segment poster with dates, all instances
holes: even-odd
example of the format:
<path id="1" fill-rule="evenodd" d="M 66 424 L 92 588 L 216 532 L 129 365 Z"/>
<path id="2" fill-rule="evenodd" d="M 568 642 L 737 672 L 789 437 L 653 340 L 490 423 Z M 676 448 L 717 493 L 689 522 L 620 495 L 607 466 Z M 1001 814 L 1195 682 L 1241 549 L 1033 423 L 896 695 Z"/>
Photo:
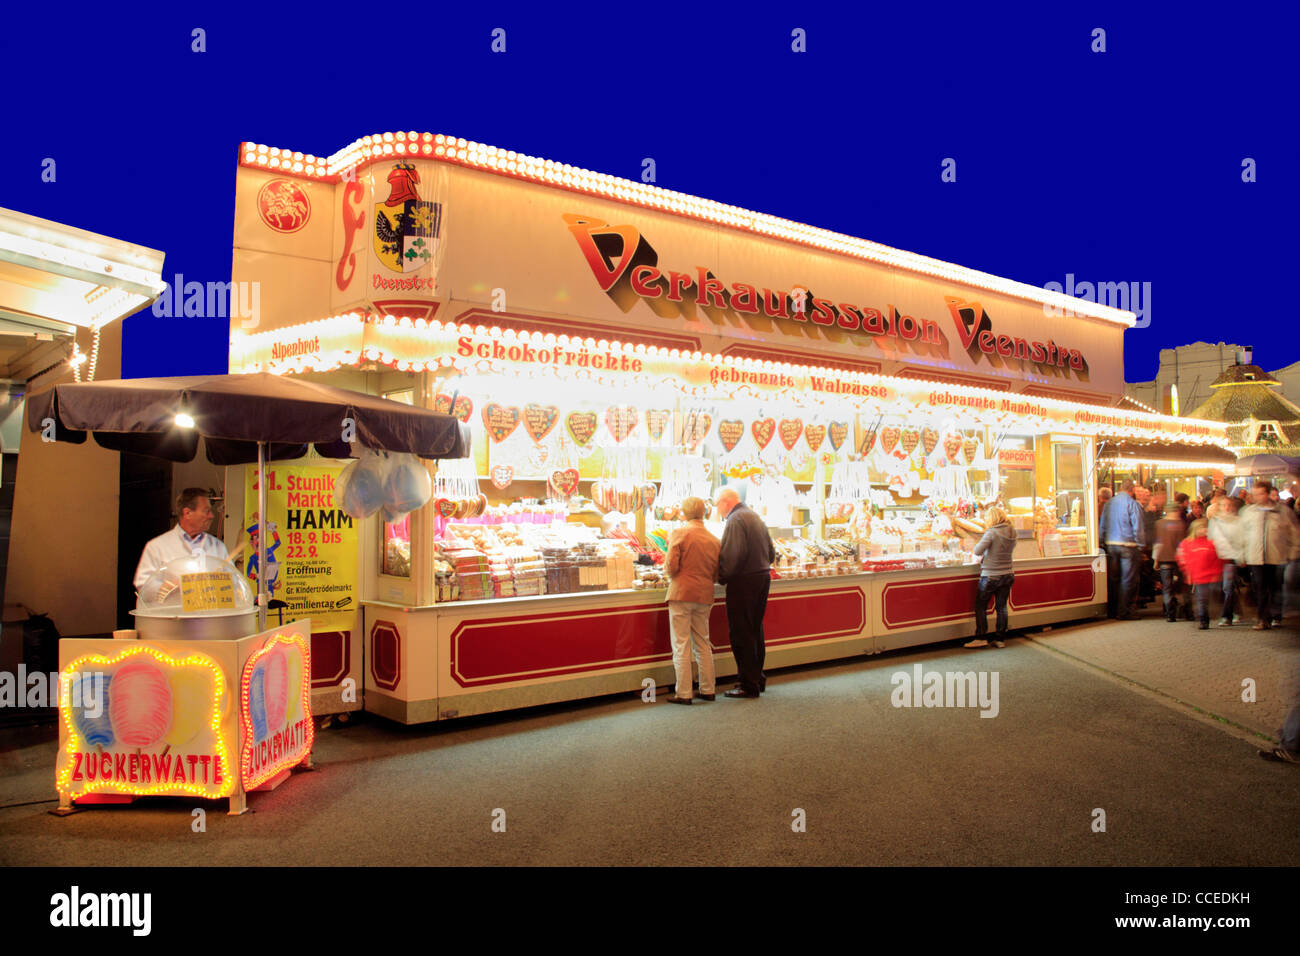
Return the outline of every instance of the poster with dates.
<path id="1" fill-rule="evenodd" d="M 268 520 L 265 527 L 269 555 L 266 565 L 267 588 L 271 598 L 285 601 L 284 624 L 310 616 L 314 632 L 349 628 L 356 608 L 358 524 L 335 505 L 333 488 L 343 466 L 271 464 L 266 468 Z M 257 511 L 258 492 L 256 468 L 246 468 L 244 538 L 246 542 L 244 571 L 255 591 L 260 570 L 257 547 L 263 524 Z"/>

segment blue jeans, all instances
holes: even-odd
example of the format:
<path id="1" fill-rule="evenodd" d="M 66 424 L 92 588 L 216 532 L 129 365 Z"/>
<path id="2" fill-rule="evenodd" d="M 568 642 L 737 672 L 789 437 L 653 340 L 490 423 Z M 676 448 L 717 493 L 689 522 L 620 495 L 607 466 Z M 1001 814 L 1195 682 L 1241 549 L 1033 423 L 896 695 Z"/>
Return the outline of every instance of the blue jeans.
<path id="1" fill-rule="evenodd" d="M 1222 618 L 1230 623 L 1233 619 L 1236 604 L 1236 592 L 1237 568 L 1235 564 L 1230 561 L 1224 564 L 1222 571 L 1222 579 L 1223 607 Z"/>
<path id="2" fill-rule="evenodd" d="M 1216 587 L 1213 583 L 1205 583 L 1193 585 L 1196 618 L 1203 625 L 1208 623 L 1211 591 Z"/>
<path id="3" fill-rule="evenodd" d="M 1281 746 L 1292 753 L 1300 753 L 1300 700 L 1291 707 L 1284 720 L 1284 724 L 1279 733 Z"/>
<path id="4" fill-rule="evenodd" d="M 1131 603 L 1137 591 L 1140 568 L 1140 553 L 1138 548 L 1107 544 L 1106 548 L 1107 556 L 1107 608 L 1109 617 L 1125 617 L 1131 613 Z"/>
<path id="5" fill-rule="evenodd" d="M 1189 606 L 1190 596 L 1186 593 L 1182 572 L 1178 565 L 1172 562 L 1160 562 L 1159 569 L 1162 586 L 1164 609 L 1166 619 L 1173 620 L 1177 618 L 1179 608 L 1186 612 L 1190 610 Z"/>
<path id="6" fill-rule="evenodd" d="M 1007 607 L 1009 596 L 1014 578 L 1014 573 L 997 576 L 981 576 L 979 580 L 975 618 L 977 638 L 983 638 L 987 632 L 987 612 L 990 596 L 994 599 L 996 616 L 996 638 L 1004 641 L 1008 630 L 1008 616 Z"/>

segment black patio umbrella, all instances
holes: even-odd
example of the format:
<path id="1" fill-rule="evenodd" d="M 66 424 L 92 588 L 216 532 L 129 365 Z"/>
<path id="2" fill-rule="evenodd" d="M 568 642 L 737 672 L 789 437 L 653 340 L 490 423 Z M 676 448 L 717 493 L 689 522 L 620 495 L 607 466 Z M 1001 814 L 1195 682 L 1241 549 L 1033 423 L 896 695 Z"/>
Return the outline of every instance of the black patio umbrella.
<path id="1" fill-rule="evenodd" d="M 265 461 L 300 458 L 314 445 L 322 456 L 340 458 L 351 455 L 350 439 L 363 447 L 433 459 L 465 457 L 469 452 L 468 439 L 459 421 L 452 416 L 340 388 L 266 373 L 120 380 L 61 384 L 26 399 L 28 426 L 33 432 L 47 432 L 57 441 L 84 443 L 89 433 L 101 447 L 182 462 L 193 461 L 202 437 L 208 461 L 218 465 L 259 464 L 259 514 L 266 515 L 264 472 Z M 261 627 L 265 625 L 264 577 L 259 575 L 258 601 Z M 260 555 L 259 566 L 266 567 L 266 554 Z"/>

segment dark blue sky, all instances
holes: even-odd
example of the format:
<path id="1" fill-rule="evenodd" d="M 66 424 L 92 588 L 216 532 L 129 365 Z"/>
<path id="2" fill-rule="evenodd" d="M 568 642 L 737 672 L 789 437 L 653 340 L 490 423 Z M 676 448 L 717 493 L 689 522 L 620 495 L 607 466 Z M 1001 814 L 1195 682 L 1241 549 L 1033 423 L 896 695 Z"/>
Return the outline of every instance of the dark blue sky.
<path id="1" fill-rule="evenodd" d="M 851 12 L 843 5 L 740 6 L 721 13 L 704 4 L 598 5 L 599 15 L 551 5 L 350 5 L 164 6 L 150 12 L 24 4 L 8 8 L 0 53 L 8 77 L 0 158 L 0 205 L 150 246 L 166 252 L 165 278 L 229 279 L 237 144 L 245 139 L 325 155 L 364 134 L 402 129 L 446 133 L 635 179 L 645 156 L 654 157 L 662 186 L 848 233 L 1037 285 L 1055 280 L 1151 282 L 1150 327 L 1126 332 L 1126 378 L 1152 378 L 1160 349 L 1200 339 L 1254 343 L 1258 362 L 1272 369 L 1300 358 L 1289 291 L 1275 286 L 1295 275 L 1297 240 L 1284 224 L 1300 207 L 1292 45 L 1300 14 L 1256 6 L 1177 16 L 1122 4 L 1054 4 L 1014 11 L 894 3 Z M 124 375 L 224 372 L 227 326 L 223 319 L 158 319 L 147 313 L 127 320 Z M 507 30 L 507 54 L 489 52 L 494 27 Z M 1258 183 L 1241 182 L 1242 158 L 1258 161 Z M 944 157 L 957 160 L 957 183 L 939 181 Z M 790 33 L 807 30 L 808 53 L 790 52 Z M 189 51 L 194 27 L 207 31 L 207 53 Z M 1091 53 L 1091 31 L 1106 29 L 1107 53 Z M 57 161 L 57 182 L 40 182 L 45 157 Z"/>

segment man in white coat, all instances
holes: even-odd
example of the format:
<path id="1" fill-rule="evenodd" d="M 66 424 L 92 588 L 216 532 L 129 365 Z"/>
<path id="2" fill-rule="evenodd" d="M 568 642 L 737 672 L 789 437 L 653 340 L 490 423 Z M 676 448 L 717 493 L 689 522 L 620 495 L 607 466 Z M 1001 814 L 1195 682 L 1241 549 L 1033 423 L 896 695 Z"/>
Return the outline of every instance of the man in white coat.
<path id="1" fill-rule="evenodd" d="M 206 553 L 222 559 L 228 559 L 228 551 L 223 541 L 207 532 L 216 517 L 205 488 L 186 488 L 177 496 L 178 523 L 172 529 L 148 542 L 143 551 L 133 581 L 134 587 L 139 591 L 154 573 L 173 560 L 197 553 Z M 155 600 L 162 595 L 147 596 Z"/>
<path id="2" fill-rule="evenodd" d="M 1258 481 L 1252 487 L 1253 504 L 1244 509 L 1241 515 L 1242 531 L 1242 554 L 1240 560 L 1250 567 L 1251 583 L 1258 609 L 1258 621 L 1253 629 L 1262 630 L 1281 623 L 1284 573 L 1287 564 L 1300 558 L 1300 526 L 1293 511 L 1283 503 L 1272 501 L 1272 487 L 1267 481 Z"/>

